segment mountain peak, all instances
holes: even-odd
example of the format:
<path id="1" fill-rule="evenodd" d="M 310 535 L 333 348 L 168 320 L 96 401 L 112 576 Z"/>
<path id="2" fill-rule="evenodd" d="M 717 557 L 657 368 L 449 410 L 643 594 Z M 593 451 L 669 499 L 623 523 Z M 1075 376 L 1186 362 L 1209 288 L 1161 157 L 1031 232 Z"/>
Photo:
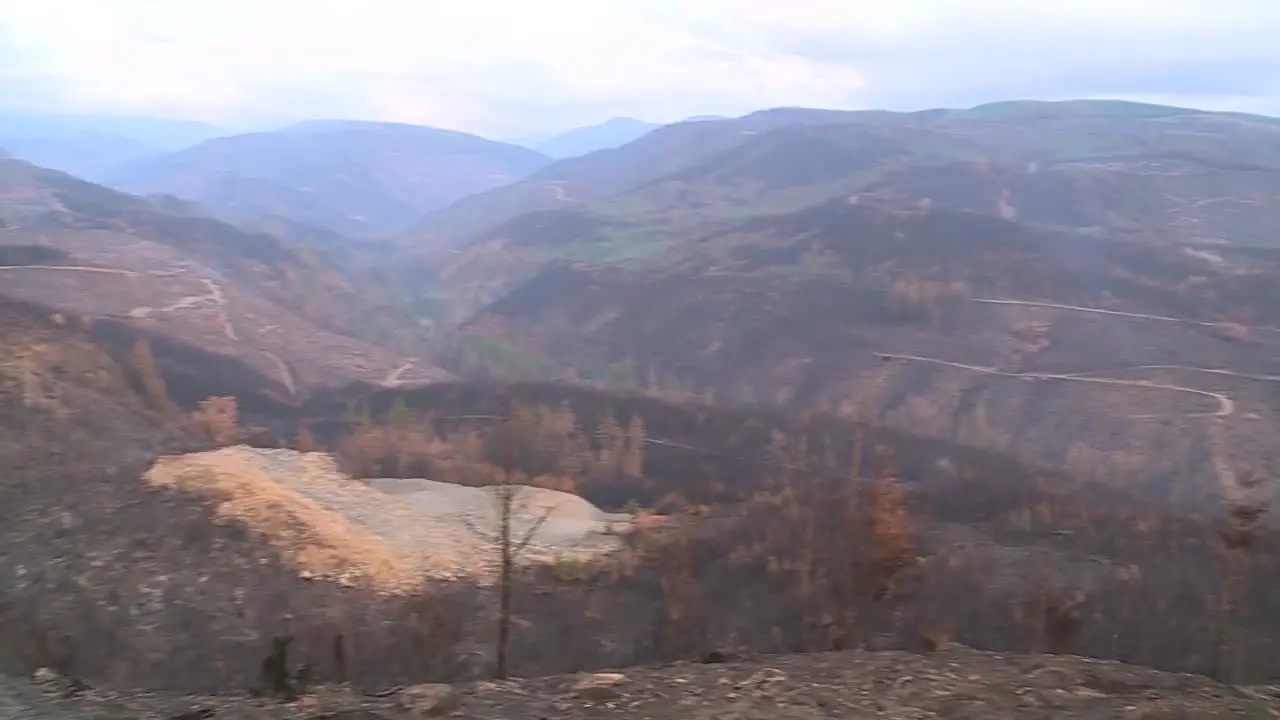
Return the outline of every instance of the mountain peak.
<path id="1" fill-rule="evenodd" d="M 535 149 L 553 158 L 562 159 L 584 155 L 599 150 L 614 148 L 631 142 L 659 127 L 659 125 L 629 117 L 617 116 L 595 125 L 576 128 L 534 145 Z"/>
<path id="2" fill-rule="evenodd" d="M 137 193 L 166 193 L 199 202 L 242 219 L 273 215 L 347 234 L 364 235 L 412 223 L 425 213 L 469 195 L 526 177 L 546 164 L 547 158 L 533 150 L 461 132 L 408 124 L 341 120 L 314 120 L 277 130 L 221 137 L 179 152 L 145 158 L 112 177 L 117 186 Z"/>

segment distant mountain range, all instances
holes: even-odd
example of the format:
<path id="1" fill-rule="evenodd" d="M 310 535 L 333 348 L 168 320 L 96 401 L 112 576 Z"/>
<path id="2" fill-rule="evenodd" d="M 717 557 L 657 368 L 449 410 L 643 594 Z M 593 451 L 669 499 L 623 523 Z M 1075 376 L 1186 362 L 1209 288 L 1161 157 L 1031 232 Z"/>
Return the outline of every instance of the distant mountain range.
<path id="1" fill-rule="evenodd" d="M 226 133 L 225 129 L 199 122 L 156 118 L 79 115 L 57 115 L 0 111 L 0 145 L 12 155 L 48 168 L 60 170 L 89 180 L 102 181 L 120 168 L 150 155 L 180 149 Z"/>
<path id="2" fill-rule="evenodd" d="M 577 128 L 529 146 L 550 157 L 560 159 L 581 156 L 595 151 L 617 147 L 638 139 L 661 125 L 626 117 L 616 117 L 596 125 Z"/>
<path id="3" fill-rule="evenodd" d="M 99 133 L 128 139 L 162 151 L 176 150 L 222 135 L 231 134 L 232 130 L 196 121 L 148 117 L 30 113 L 0 110 L 0 136 L 43 137 L 76 132 Z"/>
<path id="4" fill-rule="evenodd" d="M 551 160 L 535 151 L 458 132 L 404 124 L 319 119 L 275 131 L 240 134 L 214 139 L 180 151 L 144 158 L 114 173 L 109 179 L 112 186 L 138 193 L 164 193 L 196 201 L 231 216 L 246 218 L 274 215 L 348 234 L 374 234 L 407 225 L 428 213 L 469 195 L 519 180 L 546 165 Z"/>
<path id="5" fill-rule="evenodd" d="M 1280 277 L 1280 122 L 1273 118 L 1115 101 L 1019 102 L 908 113 L 780 108 L 729 119 L 667 124 L 626 145 L 552 163 L 524 180 L 472 196 L 433 214 L 400 238 L 396 266 L 443 326 L 461 328 L 452 372 L 581 378 L 665 392 L 700 392 L 730 402 L 789 404 L 838 413 L 857 406 L 874 419 L 1086 471 L 1174 487 L 1201 502 L 1213 471 L 1203 455 L 1168 448 L 1207 446 L 1202 426 L 1180 420 L 1230 412 L 1256 423 L 1233 431 L 1235 442 L 1265 448 L 1280 414 L 1247 377 L 1275 377 Z M 1095 451 L 1118 436 L 1144 460 L 1137 469 L 1107 471 Z"/>
<path id="6" fill-rule="evenodd" d="M 512 144 L 492 141 L 474 135 L 407 124 L 338 120 L 313 120 L 272 131 L 238 132 L 198 122 L 154 118 L 0 112 L 0 146 L 14 157 L 134 193 L 171 195 L 192 201 L 223 218 L 253 223 L 264 217 L 280 218 L 348 235 L 378 235 L 416 225 L 425 215 L 473 194 L 521 180 L 556 159 L 573 158 L 626 145 L 662 126 L 632 118 L 616 117 L 596 125 L 578 128 L 551 138 Z M 700 116 L 686 122 L 717 120 L 716 116 Z"/>
<path id="7" fill-rule="evenodd" d="M 760 111 L 735 119 L 684 122 L 663 126 L 624 146 L 550 164 L 525 180 L 468 197 L 426 218 L 405 236 L 406 244 L 429 247 L 465 239 L 526 213 L 547 210 L 585 211 L 603 201 L 612 215 L 653 214 L 682 225 L 710 223 L 747 213 L 796 210 L 814 202 L 859 193 L 908 204 L 926 200 L 936 205 L 982 212 L 1012 212 L 1023 220 L 1051 225 L 1177 236 L 1181 239 L 1275 245 L 1276 208 L 1271 198 L 1273 175 L 1258 173 L 1280 162 L 1280 122 L 1269 118 L 1115 101 L 1027 102 L 906 113 L 785 108 Z M 1224 181 L 1243 202 L 1195 203 L 1215 197 Z M 1222 227 L 1179 220 L 1178 212 L 1218 217 Z M 1123 186 L 1132 203 L 1114 195 Z"/>
<path id="8" fill-rule="evenodd" d="M 319 503 L 295 513 L 299 475 L 264 482 L 233 461 L 163 489 L 138 481 L 144 467 L 193 443 L 185 413 L 216 397 L 201 418 L 215 441 L 337 449 L 368 477 L 539 478 L 659 511 L 642 569 L 616 588 L 599 585 L 618 565 L 565 578 L 530 574 L 521 597 L 564 589 L 590 607 L 612 598 L 624 621 L 566 625 L 563 602 L 552 615 L 519 615 L 523 648 L 575 634 L 593 642 L 553 655 L 577 668 L 614 667 L 641 646 L 669 660 L 740 645 L 736 628 L 758 628 L 758 650 L 873 643 L 943 651 L 945 640 L 1039 649 L 1058 626 L 1089 656 L 1149 659 L 1204 673 L 1229 655 L 1262 679 L 1277 675 L 1275 594 L 1240 594 L 1237 648 L 1221 644 L 1221 612 L 1223 545 L 1234 518 L 1260 521 L 1237 587 L 1266 590 L 1277 544 L 1254 496 L 1275 501 L 1280 424 L 1280 119 L 1117 101 L 1013 102 L 906 113 L 783 108 L 646 128 L 626 119 L 579 131 L 566 159 L 464 133 L 408 125 L 330 120 L 159 145 L 107 125 L 0 135 L 0 147 L 101 174 L 142 197 L 13 158 L 0 160 L 0 452 L 8 493 L 0 507 L 4 625 L 0 656 L 19 658 L 24 673 L 67 665 L 115 704 L 112 684 L 175 688 L 168 717 L 204 687 L 248 688 L 268 635 L 296 631 L 310 651 L 357 646 L 361 657 L 421 658 L 353 674 L 321 657 L 314 680 L 385 686 L 434 678 L 472 643 L 468 588 L 450 580 L 439 638 L 424 616 L 420 582 L 380 595 L 361 577 L 392 557 L 362 550 L 359 564 L 328 550 L 368 546 L 361 535 L 314 536 L 315 519 L 353 533 Z M 894 549 L 891 576 L 862 554 L 811 555 L 807 539 L 838 536 Z M 229 516 L 231 485 L 261 498 L 235 512 L 269 519 L 280 537 L 267 543 Z M 677 569 L 683 617 L 638 627 L 627 618 L 669 601 L 666 569 Z M 304 549 L 343 573 L 341 586 L 296 564 Z M 1128 671 L 1113 700 L 1138 702 L 1148 680 Z M 738 598 L 758 612 L 724 624 L 708 614 Z M 1134 619 L 1164 602 L 1169 615 L 1131 632 Z M 863 593 L 859 574 L 870 566 L 881 593 Z M 1062 698 L 1050 687 L 1030 700 L 1046 708 Z M 972 709 L 962 696 L 932 709 Z"/>

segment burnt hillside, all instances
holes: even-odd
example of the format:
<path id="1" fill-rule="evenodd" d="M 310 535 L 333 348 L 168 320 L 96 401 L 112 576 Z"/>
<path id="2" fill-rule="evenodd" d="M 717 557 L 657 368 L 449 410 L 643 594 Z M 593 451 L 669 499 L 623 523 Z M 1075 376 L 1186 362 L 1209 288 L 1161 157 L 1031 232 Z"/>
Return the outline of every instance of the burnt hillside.
<path id="1" fill-rule="evenodd" d="M 449 365 L 459 374 L 535 378 L 578 376 L 626 388 L 709 397 L 716 401 L 846 412 L 856 407 L 878 423 L 986 448 L 1199 505 L 1217 495 L 1215 453 L 1268 472 L 1280 398 L 1274 354 L 1280 347 L 1271 288 L 1280 272 L 1273 251 L 1159 244 L 1046 232 L 996 217 L 946 210 L 899 211 L 843 201 L 741 222 L 732 229 L 673 246 L 646 268 L 593 263 L 558 263 L 545 268 L 464 325 Z M 1224 418 L 1226 445 L 1211 436 L 1212 418 Z"/>
<path id="2" fill-rule="evenodd" d="M 865 543 L 806 545 L 807 527 L 822 538 L 874 529 L 858 508 L 874 508 L 875 485 L 848 484 L 855 428 L 837 417 L 776 410 L 738 411 L 554 384 L 443 384 L 395 391 L 358 385 L 313 396 L 301 409 L 245 399 L 246 421 L 270 426 L 283 441 L 305 421 L 322 443 L 337 443 L 364 423 L 387 427 L 400 404 L 412 424 L 430 413 L 436 436 L 447 439 L 471 426 L 482 433 L 518 401 L 529 406 L 570 409 L 580 428 L 642 416 L 647 440 L 641 474 L 601 483 L 581 477 L 580 492 L 603 503 L 654 499 L 674 491 L 717 509 L 690 534 L 657 535 L 601 567 L 553 568 L 521 578 L 515 597 L 518 628 L 511 654 L 519 673 L 553 672 L 692 657 L 732 643 L 767 651 L 830 649 L 850 642 L 913 646 L 924 633 L 940 631 L 980 647 L 1024 650 L 1039 647 L 1034 628 L 1017 619 L 1040 590 L 1063 596 L 1084 592 L 1088 601 L 1078 627 L 1052 646 L 1173 668 L 1216 672 L 1212 602 L 1225 575 L 1212 543 L 1220 512 L 1192 518 L 1145 498 L 1032 467 L 993 453 L 880 428 L 865 428 L 862 476 L 891 471 L 900 479 L 915 558 L 899 571 L 892 594 L 864 608 L 884 620 L 850 627 L 856 637 L 810 621 L 837 608 L 843 593 L 796 596 L 795 562 L 811 563 L 817 578 L 863 567 Z M 396 598 L 300 577 L 298 571 L 240 525 L 219 520 L 210 504 L 144 484 L 139 477 L 154 456 L 201 447 L 143 405 L 124 368 L 74 327 L 40 310 L 4 305 L 4 340 L 22 351 L 0 364 L 6 467 L 0 560 L 6 667 L 26 671 L 45 664 L 98 684 L 235 691 L 254 686 L 257 664 L 274 635 L 295 635 L 298 661 L 312 664 L 318 680 L 353 679 L 366 688 L 486 672 L 485 595 L 460 584 L 417 598 Z M 1275 616 L 1261 582 L 1272 566 L 1273 540 L 1261 541 L 1237 610 L 1239 673 L 1259 677 L 1276 663 L 1266 618 Z M 189 374 L 211 394 L 226 392 L 213 374 Z M 666 611 L 677 598 L 689 611 L 674 617 Z M 341 635 L 345 660 L 336 660 L 332 644 Z M 848 503 L 849 487 L 862 499 Z"/>
<path id="3" fill-rule="evenodd" d="M 368 683 L 423 678 L 442 670 L 437 658 L 410 651 L 422 646 L 425 619 L 414 622 L 404 601 L 386 601 L 360 591 L 305 581 L 266 545 L 241 527 L 218 520 L 211 504 L 145 484 L 141 475 L 158 456 L 203 449 L 204 444 L 178 430 L 140 397 L 133 383 L 134 369 L 119 363 L 78 328 L 40 308 L 8 302 L 0 304 L 0 341 L 7 350 L 0 362 L 0 465 L 5 466 L 0 492 L 0 670 L 28 673 L 44 665 L 92 682 L 116 686 L 240 690 L 250 688 L 273 635 L 315 636 L 315 648 L 331 642 L 336 632 L 384 650 L 388 657 L 415 658 L 386 664 L 366 663 L 356 678 Z M 227 392 L 214 375 L 199 373 L 208 393 Z M 356 617 L 335 631 L 334 617 Z M 398 623 L 392 636 L 383 623 Z"/>

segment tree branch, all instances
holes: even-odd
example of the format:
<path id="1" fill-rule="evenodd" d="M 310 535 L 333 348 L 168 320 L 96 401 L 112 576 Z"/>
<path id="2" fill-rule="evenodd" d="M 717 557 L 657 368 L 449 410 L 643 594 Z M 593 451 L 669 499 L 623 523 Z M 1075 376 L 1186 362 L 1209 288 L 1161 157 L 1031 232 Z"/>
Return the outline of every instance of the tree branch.
<path id="1" fill-rule="evenodd" d="M 497 535 L 490 534 L 485 532 L 475 525 L 473 520 L 469 515 L 463 517 L 463 524 L 468 530 L 486 542 L 496 544 L 500 542 L 501 538 Z"/>
<path id="2" fill-rule="evenodd" d="M 520 553 L 528 546 L 538 531 L 553 512 L 561 507 L 565 503 L 560 503 L 547 509 L 535 522 L 529 529 L 524 536 L 514 547 L 513 553 Z"/>

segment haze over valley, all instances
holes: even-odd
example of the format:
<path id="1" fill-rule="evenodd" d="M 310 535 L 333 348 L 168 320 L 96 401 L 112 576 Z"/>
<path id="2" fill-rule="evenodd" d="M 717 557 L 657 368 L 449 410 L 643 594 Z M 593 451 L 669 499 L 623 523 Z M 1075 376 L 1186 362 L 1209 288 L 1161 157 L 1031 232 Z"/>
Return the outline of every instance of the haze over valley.
<path id="1" fill-rule="evenodd" d="M 515 10 L 496 25 L 489 5 L 357 14 L 263 2 L 249 30 L 247 8 L 191 8 L 181 17 L 136 3 L 77 7 L 89 35 L 39 8 L 0 14 L 0 177 L 0 712 L 52 718 L 797 717 L 1268 717 L 1280 711 L 1276 532 L 1273 512 L 1280 417 L 1280 93 L 1274 88 L 1276 11 L 1261 3 L 1187 7 L 1153 17 L 1131 4 L 1082 3 L 1037 14 L 991 0 L 964 11 L 929 0 L 876 12 L 804 0 L 785 14 L 757 2 L 686 10 L 621 2 Z"/>

